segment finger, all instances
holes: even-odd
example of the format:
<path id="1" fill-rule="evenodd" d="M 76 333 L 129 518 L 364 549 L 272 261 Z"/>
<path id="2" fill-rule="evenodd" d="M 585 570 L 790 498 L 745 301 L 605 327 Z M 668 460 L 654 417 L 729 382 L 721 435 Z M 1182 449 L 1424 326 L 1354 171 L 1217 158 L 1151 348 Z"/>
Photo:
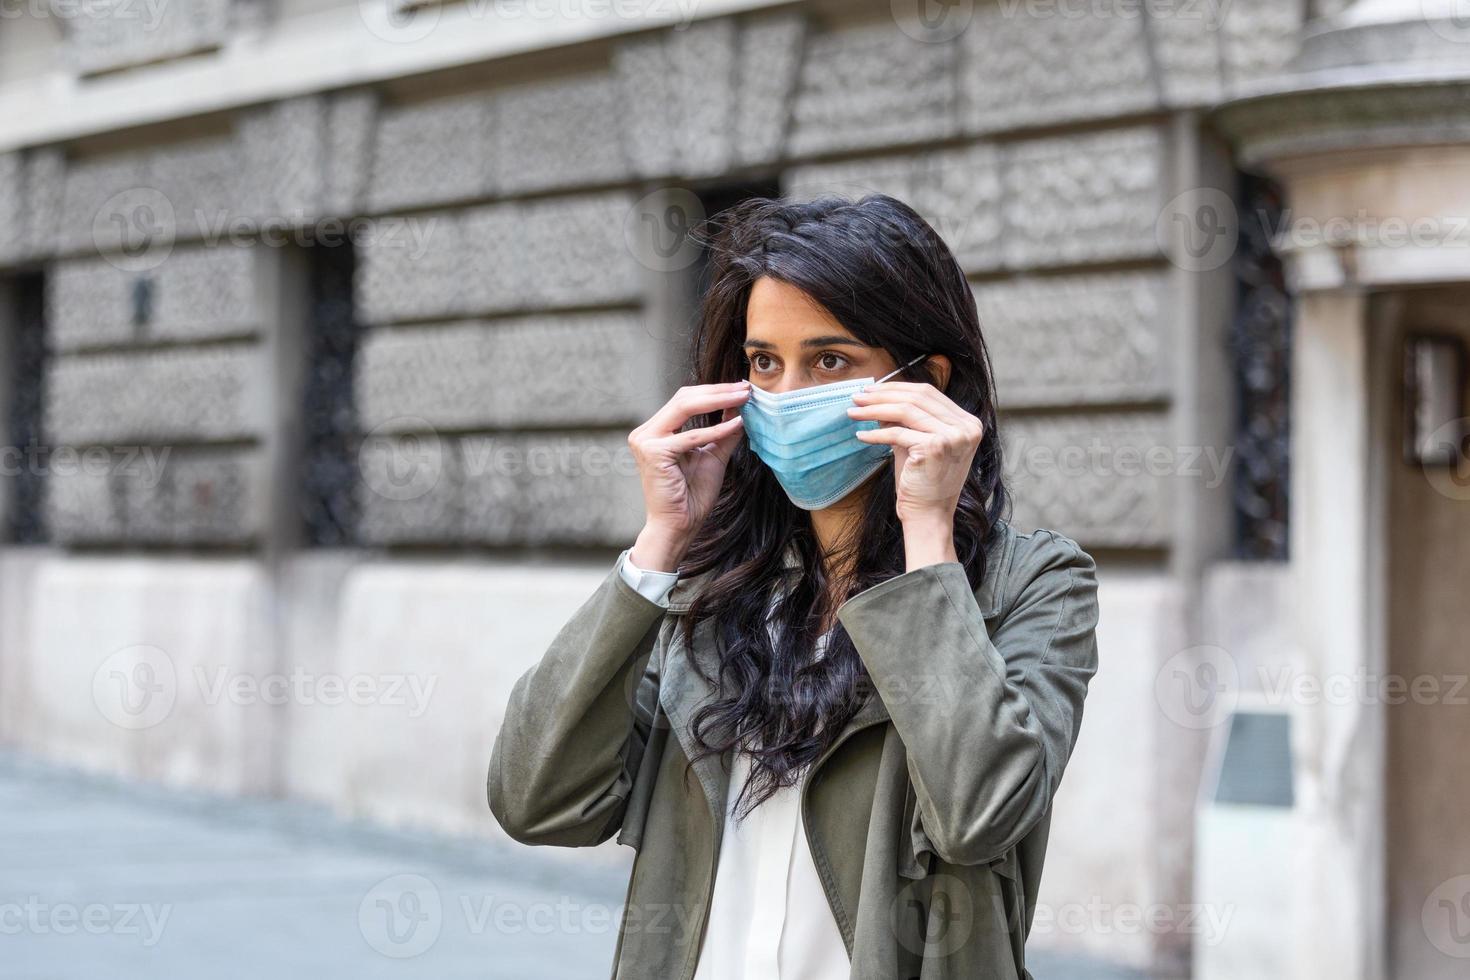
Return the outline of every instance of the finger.
<path id="1" fill-rule="evenodd" d="M 734 382 L 726 384 L 702 385 L 682 388 L 644 424 L 656 435 L 668 435 L 674 433 L 695 416 L 742 404 L 749 396 L 749 382 Z"/>
<path id="2" fill-rule="evenodd" d="M 866 391 L 855 392 L 853 396 L 855 404 L 867 404 L 897 402 L 905 402 L 918 405 L 935 417 L 945 419 L 954 424 L 960 424 L 974 417 L 941 392 L 929 385 L 918 385 L 901 388 L 889 388 L 885 385 Z"/>
<path id="3" fill-rule="evenodd" d="M 908 403 L 928 412 L 947 426 L 951 435 L 978 443 L 984 439 L 985 427 L 981 420 L 965 410 L 942 393 L 927 384 L 904 390 L 896 389 L 886 392 L 879 391 L 854 393 L 854 404 Z"/>
<path id="4" fill-rule="evenodd" d="M 862 391 L 897 390 L 922 390 L 929 389 L 939 391 L 933 385 L 927 382 L 886 381 L 888 382 L 875 382 L 859 390 Z"/>
<path id="5" fill-rule="evenodd" d="M 847 410 L 848 416 L 855 420 L 875 420 L 903 425 L 907 427 L 934 434 L 948 434 L 954 427 L 945 420 L 939 419 L 916 405 L 904 402 L 853 406 Z"/>
<path id="6" fill-rule="evenodd" d="M 743 416 L 736 415 L 714 425 L 683 431 L 655 440 L 653 444 L 654 448 L 680 453 L 696 449 L 732 433 L 741 431 L 743 424 Z"/>
<path id="7" fill-rule="evenodd" d="M 921 444 L 931 441 L 931 437 L 926 433 L 920 432 L 900 426 L 886 426 L 878 429 L 866 430 L 858 430 L 855 434 L 860 441 L 873 444 L 887 444 L 911 449 Z"/>
<path id="8" fill-rule="evenodd" d="M 727 434 L 716 439 L 706 446 L 700 447 L 701 451 L 708 452 L 715 456 L 723 463 L 727 464 L 743 437 L 743 426 L 735 424 Z"/>

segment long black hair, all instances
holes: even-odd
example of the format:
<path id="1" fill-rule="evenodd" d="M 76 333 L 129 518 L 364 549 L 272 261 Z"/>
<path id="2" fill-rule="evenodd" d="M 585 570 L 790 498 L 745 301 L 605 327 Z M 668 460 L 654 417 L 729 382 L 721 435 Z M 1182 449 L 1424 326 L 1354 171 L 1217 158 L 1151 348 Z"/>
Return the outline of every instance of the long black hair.
<path id="1" fill-rule="evenodd" d="M 902 529 L 896 515 L 893 466 L 868 481 L 864 510 L 836 554 L 822 555 L 808 513 L 792 504 L 773 475 L 742 440 L 729 461 L 719 496 L 680 567 L 684 577 L 709 573 L 681 623 L 690 650 L 697 625 L 710 623 L 719 653 L 718 679 L 702 673 L 719 692 L 693 716 L 699 757 L 756 742 L 740 803 L 744 814 L 788 784 L 827 749 L 871 692 L 863 663 L 841 625 L 834 626 L 823 657 L 813 657 L 821 626 L 847 597 L 905 571 Z M 955 550 L 973 588 L 984 578 L 987 539 L 1007 511 L 991 366 L 970 286 L 951 252 L 931 226 L 910 207 L 890 196 L 873 194 L 855 202 L 828 196 L 804 204 L 755 197 L 719 213 L 694 232 L 709 253 L 705 288 L 691 354 L 696 385 L 742 380 L 748 373 L 744 352 L 747 301 L 755 281 L 768 276 L 806 292 L 861 342 L 885 349 L 900 365 L 920 355 L 944 354 L 952 364 L 944 393 L 983 422 L 985 433 L 959 501 L 954 523 Z M 936 382 L 925 361 L 897 375 L 900 380 Z M 843 596 L 831 597 L 830 567 L 848 568 Z M 691 428 L 719 422 L 719 412 L 689 420 Z M 789 567 L 784 560 L 788 545 L 799 560 Z"/>

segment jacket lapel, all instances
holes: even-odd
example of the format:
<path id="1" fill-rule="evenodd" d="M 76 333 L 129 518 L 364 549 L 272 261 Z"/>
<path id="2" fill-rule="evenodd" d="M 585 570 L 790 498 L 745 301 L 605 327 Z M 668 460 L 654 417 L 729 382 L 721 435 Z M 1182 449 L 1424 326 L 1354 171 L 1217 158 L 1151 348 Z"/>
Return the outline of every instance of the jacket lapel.
<path id="1" fill-rule="evenodd" d="M 686 757 L 693 760 L 692 766 L 708 801 L 713 822 L 716 854 L 722 837 L 730 777 L 726 764 L 730 759 L 730 753 L 694 758 L 700 747 L 693 733 L 693 715 L 714 693 L 712 685 L 694 669 L 680 626 L 674 626 L 665 654 L 660 679 L 659 700 Z M 717 676 L 712 654 L 713 646 L 708 640 L 709 622 L 704 622 L 696 630 L 694 647 L 701 665 L 710 677 Z"/>

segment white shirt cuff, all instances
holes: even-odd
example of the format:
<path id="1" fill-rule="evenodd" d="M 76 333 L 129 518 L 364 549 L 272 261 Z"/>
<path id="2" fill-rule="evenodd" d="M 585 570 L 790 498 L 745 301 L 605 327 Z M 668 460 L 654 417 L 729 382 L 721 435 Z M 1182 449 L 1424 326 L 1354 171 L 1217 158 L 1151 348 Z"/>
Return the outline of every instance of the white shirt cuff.
<path id="1" fill-rule="evenodd" d="M 659 605 L 668 608 L 668 594 L 679 579 L 678 572 L 665 572 L 639 569 L 632 561 L 630 557 L 631 548 L 624 550 L 619 558 L 618 566 L 620 574 L 627 583 L 642 595 Z"/>

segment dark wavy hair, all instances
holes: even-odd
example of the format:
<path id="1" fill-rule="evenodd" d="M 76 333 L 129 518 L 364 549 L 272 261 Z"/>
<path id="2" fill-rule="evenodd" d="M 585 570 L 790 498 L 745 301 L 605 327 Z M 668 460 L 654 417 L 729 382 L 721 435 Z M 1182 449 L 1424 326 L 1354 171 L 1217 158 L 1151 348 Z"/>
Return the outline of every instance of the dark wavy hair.
<path id="1" fill-rule="evenodd" d="M 718 679 L 694 665 L 719 693 L 695 712 L 693 727 L 702 757 L 756 742 L 739 808 L 742 816 L 789 784 L 826 750 L 871 692 L 864 665 L 841 624 L 834 626 L 823 657 L 813 658 L 821 627 L 847 597 L 905 571 L 902 529 L 896 515 L 893 467 L 887 466 L 865 484 L 867 506 L 832 558 L 851 571 L 840 599 L 834 597 L 809 513 L 792 504 L 773 475 L 742 440 L 728 463 L 721 492 L 679 569 L 684 577 L 710 572 L 681 623 L 690 650 L 696 626 L 710 622 L 719 654 Z M 829 196 L 805 203 L 754 197 L 720 212 L 693 232 L 709 253 L 704 292 L 691 354 L 694 384 L 726 383 L 748 377 L 744 343 L 747 303 L 754 282 L 767 276 L 805 291 L 860 341 L 885 350 L 900 364 L 923 355 L 943 354 L 952 365 L 944 393 L 984 423 L 985 433 L 958 504 L 954 529 L 957 556 L 974 588 L 984 576 L 987 539 L 1010 505 L 1003 481 L 992 370 L 970 285 L 947 245 L 916 211 L 890 196 L 873 194 L 855 202 Z M 935 382 L 924 361 L 897 375 L 898 379 Z M 719 422 L 717 412 L 690 419 L 690 428 Z M 789 544 L 800 561 L 788 568 L 783 560 Z"/>

